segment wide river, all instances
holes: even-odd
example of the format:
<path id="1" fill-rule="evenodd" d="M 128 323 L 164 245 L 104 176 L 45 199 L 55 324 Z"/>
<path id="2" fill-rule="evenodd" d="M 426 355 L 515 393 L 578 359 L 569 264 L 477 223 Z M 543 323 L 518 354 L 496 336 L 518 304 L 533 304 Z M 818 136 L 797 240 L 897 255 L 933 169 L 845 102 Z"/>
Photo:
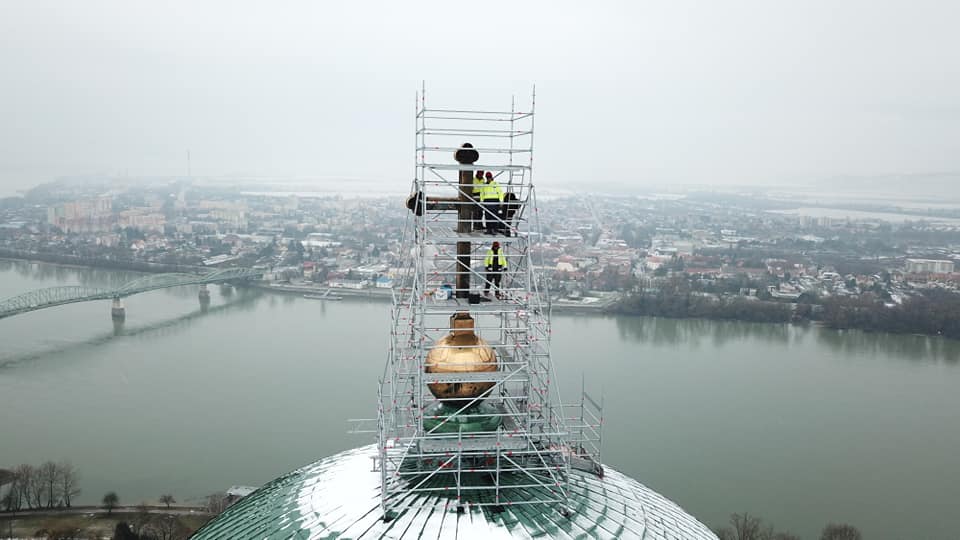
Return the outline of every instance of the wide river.
<path id="1" fill-rule="evenodd" d="M 672 498 L 709 525 L 725 524 L 729 513 L 747 511 L 808 539 L 816 538 L 825 523 L 839 520 L 857 525 L 869 539 L 957 539 L 960 524 L 960 342 L 932 338 L 839 332 L 810 327 L 646 318 L 555 315 L 553 352 L 561 382 L 571 400 L 585 374 L 587 385 L 605 395 L 604 461 Z M 212 286 L 212 305 L 202 312 L 195 287 L 158 291 L 128 298 L 126 324 L 114 326 L 107 301 L 75 304 L 0 320 L 0 467 L 69 458 L 81 472 L 82 503 L 94 503 L 112 489 L 128 504 L 153 499 L 166 492 L 186 503 L 233 485 L 259 485 L 295 467 L 373 440 L 348 433 L 347 418 L 375 416 L 376 381 L 386 359 L 389 304 L 363 301 L 323 302 L 240 289 L 228 295 Z M 0 297 L 54 285 L 116 286 L 135 274 L 0 260 Z"/>

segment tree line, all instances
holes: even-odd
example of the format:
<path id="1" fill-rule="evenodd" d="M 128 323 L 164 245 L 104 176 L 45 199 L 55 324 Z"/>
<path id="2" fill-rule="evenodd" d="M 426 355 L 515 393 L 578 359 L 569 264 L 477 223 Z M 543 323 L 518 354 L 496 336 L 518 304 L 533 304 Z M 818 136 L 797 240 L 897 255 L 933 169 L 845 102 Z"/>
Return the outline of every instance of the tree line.
<path id="1" fill-rule="evenodd" d="M 117 523 L 111 540 L 182 540 L 188 538 L 192 532 L 174 515 L 152 515 L 148 514 L 146 519 L 142 521 L 139 517 L 130 523 L 124 522 Z"/>
<path id="2" fill-rule="evenodd" d="M 729 526 L 713 529 L 719 540 L 800 540 L 800 537 L 788 532 L 776 530 L 772 524 L 764 524 L 762 519 L 745 512 L 741 514 L 735 513 L 730 516 Z M 819 540 L 862 540 L 862 535 L 856 527 L 846 524 L 829 523 L 823 528 Z"/>
<path id="3" fill-rule="evenodd" d="M 889 296 L 868 290 L 857 296 L 842 296 L 820 297 L 807 291 L 794 303 L 733 295 L 734 286 L 757 286 L 763 284 L 749 280 L 719 280 L 709 285 L 697 285 L 682 277 L 675 277 L 657 283 L 655 287 L 638 287 L 609 310 L 614 313 L 675 318 L 697 318 L 781 323 L 803 321 L 817 321 L 831 329 L 855 329 L 900 334 L 921 334 L 960 339 L 960 293 L 938 288 L 918 291 L 898 304 L 889 303 Z"/>
<path id="4" fill-rule="evenodd" d="M 757 322 L 790 322 L 793 317 L 793 310 L 789 304 L 765 301 L 741 296 L 718 296 L 693 289 L 689 281 L 681 277 L 676 277 L 662 282 L 655 288 L 639 288 L 612 307 L 612 312 L 635 315 L 658 316 L 672 318 L 700 318 Z"/>
<path id="5" fill-rule="evenodd" d="M 56 462 L 47 461 L 38 466 L 23 463 L 11 470 L 0 473 L 0 508 L 8 512 L 29 509 L 50 509 L 71 506 L 72 502 L 81 492 L 79 485 L 79 473 L 69 461 Z"/>
<path id="6" fill-rule="evenodd" d="M 153 512 L 145 503 L 141 503 L 130 517 L 129 521 L 121 521 L 116 524 L 112 540 L 179 540 L 187 538 L 192 532 L 174 515 Z M 116 505 L 119 499 L 113 491 L 104 496 L 103 504 L 108 505 L 108 499 L 112 499 L 112 504 Z M 159 500 L 168 506 L 175 501 L 171 495 L 163 495 Z"/>
<path id="7" fill-rule="evenodd" d="M 904 300 L 902 303 L 891 306 L 885 305 L 878 296 L 866 293 L 858 298 L 833 297 L 822 301 L 822 309 L 814 313 L 813 317 L 819 320 L 826 326 L 836 329 L 858 329 L 881 332 L 938 335 L 956 339 L 960 337 L 960 294 L 940 289 L 929 289 Z"/>

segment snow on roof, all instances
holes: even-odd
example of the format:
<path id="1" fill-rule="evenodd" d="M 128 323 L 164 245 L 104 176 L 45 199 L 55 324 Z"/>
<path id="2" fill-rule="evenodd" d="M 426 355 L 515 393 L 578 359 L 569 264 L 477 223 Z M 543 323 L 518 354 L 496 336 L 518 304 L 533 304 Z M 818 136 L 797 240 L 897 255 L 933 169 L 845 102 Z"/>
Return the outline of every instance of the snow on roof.
<path id="1" fill-rule="evenodd" d="M 452 539 L 535 538 L 660 538 L 674 540 L 717 540 L 716 536 L 705 526 L 668 499 L 617 471 L 606 467 L 603 478 L 578 470 L 571 471 L 568 488 L 572 515 L 563 517 L 557 508 L 549 505 L 504 505 L 498 513 L 487 507 L 469 507 L 458 513 L 455 500 L 442 494 L 412 495 L 419 498 L 394 519 L 386 522 L 381 517 L 380 497 L 381 475 L 371 468 L 371 459 L 378 452 L 374 444 L 331 456 L 276 479 L 234 505 L 208 523 L 192 537 L 196 540 L 228 538 L 235 540 L 273 538 L 448 538 Z M 509 487 L 501 495 L 508 499 L 511 495 Z"/>

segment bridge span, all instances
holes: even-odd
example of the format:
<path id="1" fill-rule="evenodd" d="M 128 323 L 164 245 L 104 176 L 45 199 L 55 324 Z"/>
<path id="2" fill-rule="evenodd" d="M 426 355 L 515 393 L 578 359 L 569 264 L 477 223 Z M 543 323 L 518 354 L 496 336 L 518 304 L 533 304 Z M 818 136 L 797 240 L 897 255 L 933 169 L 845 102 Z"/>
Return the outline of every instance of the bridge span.
<path id="1" fill-rule="evenodd" d="M 82 286 L 61 286 L 39 289 L 8 298 L 0 301 L 0 319 L 33 311 L 74 303 L 101 300 L 119 300 L 129 296 L 154 290 L 190 285 L 200 285 L 253 279 L 261 276 L 263 271 L 244 268 L 229 268 L 214 271 L 204 274 L 170 273 L 148 275 L 134 280 L 114 289 L 107 289 Z"/>

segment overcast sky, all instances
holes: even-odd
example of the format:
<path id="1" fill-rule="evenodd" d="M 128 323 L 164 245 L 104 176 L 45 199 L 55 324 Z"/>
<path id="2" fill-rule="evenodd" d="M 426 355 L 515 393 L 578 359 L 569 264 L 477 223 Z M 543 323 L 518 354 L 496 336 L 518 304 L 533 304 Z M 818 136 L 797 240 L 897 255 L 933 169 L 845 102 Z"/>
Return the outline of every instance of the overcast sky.
<path id="1" fill-rule="evenodd" d="M 135 176 L 184 174 L 186 149 L 191 149 L 194 175 L 250 175 L 320 179 L 345 176 L 369 180 L 410 181 L 414 93 L 425 79 L 430 105 L 509 106 L 512 94 L 525 104 L 534 82 L 537 88 L 537 177 L 540 185 L 606 181 L 623 185 L 789 183 L 833 176 L 960 171 L 960 1 L 802 1 L 460 2 L 178 2 L 3 0 L 0 9 L 0 194 L 61 175 L 128 173 Z"/>

